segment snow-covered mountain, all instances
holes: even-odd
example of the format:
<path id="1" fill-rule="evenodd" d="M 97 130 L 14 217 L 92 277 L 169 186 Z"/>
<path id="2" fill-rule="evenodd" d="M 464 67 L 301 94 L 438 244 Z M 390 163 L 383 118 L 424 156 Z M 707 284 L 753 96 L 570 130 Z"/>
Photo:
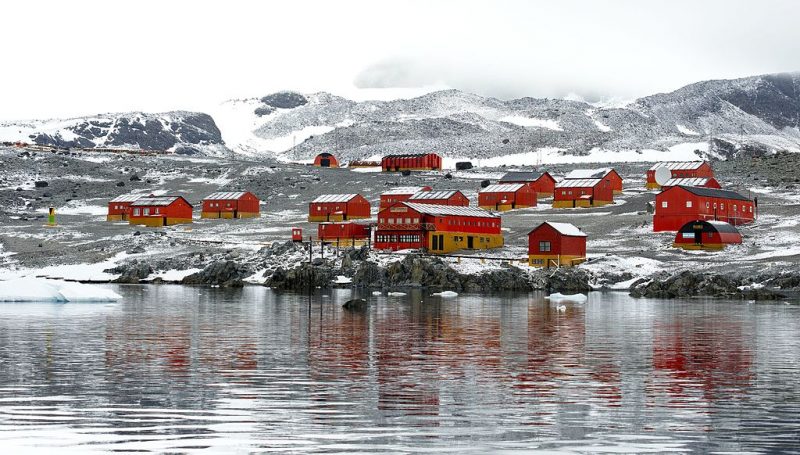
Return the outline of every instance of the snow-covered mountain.
<path id="1" fill-rule="evenodd" d="M 697 156 L 728 156 L 744 150 L 759 153 L 781 150 L 800 151 L 800 73 L 784 73 L 731 80 L 706 81 L 690 85 L 670 93 L 647 96 L 620 108 L 602 108 L 581 101 L 526 98 L 505 101 L 452 90 L 439 91 L 411 99 L 357 102 L 323 92 L 305 95 L 292 92 L 281 92 L 262 98 L 227 101 L 212 114 L 220 125 L 228 146 L 235 151 L 249 154 L 276 153 L 290 159 L 308 159 L 322 151 L 331 152 L 344 159 L 359 159 L 400 152 L 437 152 L 452 158 L 488 158 L 546 152 L 551 155 L 572 156 L 600 155 L 610 160 L 617 154 L 622 160 L 651 151 L 663 151 L 681 159 Z"/>
<path id="2" fill-rule="evenodd" d="M 183 154 L 197 154 L 221 156 L 230 154 L 212 117 L 203 113 L 177 111 L 165 113 L 153 114 L 135 112 L 131 113 L 105 114 L 89 117 L 55 120 L 38 120 L 0 123 L 0 141 L 9 142 L 21 142 L 62 147 L 96 148 L 101 147 L 130 148 L 148 150 L 170 151 Z"/>

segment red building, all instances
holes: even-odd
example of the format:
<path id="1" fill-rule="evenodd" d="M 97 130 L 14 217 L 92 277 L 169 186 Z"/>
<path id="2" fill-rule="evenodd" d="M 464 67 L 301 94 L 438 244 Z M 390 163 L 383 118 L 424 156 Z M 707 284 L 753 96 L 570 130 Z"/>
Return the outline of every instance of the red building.
<path id="1" fill-rule="evenodd" d="M 335 156 L 326 152 L 324 152 L 319 154 L 315 157 L 314 166 L 319 167 L 326 167 L 335 168 L 339 167 L 339 163 Z"/>
<path id="2" fill-rule="evenodd" d="M 422 186 L 418 187 L 399 187 L 383 192 L 380 197 L 380 211 L 398 202 L 404 202 L 416 194 L 423 191 L 430 191 L 432 187 L 426 186 Z"/>
<path id="3" fill-rule="evenodd" d="M 530 186 L 524 183 L 515 183 L 511 184 L 494 184 L 480 190 L 478 194 L 478 206 L 484 209 L 491 210 L 504 211 L 522 208 L 533 207 L 537 205 L 537 196 Z"/>
<path id="4" fill-rule="evenodd" d="M 408 198 L 408 202 L 428 204 L 455 206 L 461 206 L 466 207 L 470 205 L 470 201 L 464 194 L 457 190 L 433 190 L 429 191 L 421 191 Z"/>
<path id="5" fill-rule="evenodd" d="M 375 240 L 375 248 L 387 250 L 416 249 L 424 248 L 433 253 L 447 253 L 462 249 L 484 249 L 500 247 L 504 244 L 501 229 L 501 218 L 493 213 L 477 208 L 401 202 L 381 211 L 378 215 L 378 222 Z"/>
<path id="6" fill-rule="evenodd" d="M 129 224 L 136 225 L 143 225 L 151 227 L 188 223 L 192 223 L 193 207 L 186 199 L 181 196 L 151 196 L 138 199 L 130 204 Z"/>
<path id="7" fill-rule="evenodd" d="M 319 196 L 309 204 L 309 214 L 308 221 L 313 222 L 321 222 L 344 221 L 354 219 L 370 218 L 370 212 L 371 208 L 369 202 L 362 196 L 358 194 L 330 194 Z"/>
<path id="8" fill-rule="evenodd" d="M 342 246 L 352 246 L 361 245 L 366 244 L 370 234 L 369 226 L 365 224 L 351 222 L 337 223 L 326 223 L 318 223 L 318 240 Z"/>
<path id="9" fill-rule="evenodd" d="M 670 170 L 672 179 L 681 178 L 713 178 L 714 174 L 713 170 L 709 163 L 705 161 L 689 161 L 687 162 L 659 162 L 653 165 L 646 173 L 646 187 L 649 189 L 657 189 L 661 187 L 655 180 L 655 174 L 657 169 L 661 167 L 665 167 Z"/>
<path id="10" fill-rule="evenodd" d="M 382 158 L 381 165 L 383 172 L 389 172 L 393 171 L 396 172 L 407 170 L 440 170 L 442 167 L 442 160 L 440 156 L 434 153 L 428 153 L 426 154 L 400 154 L 388 155 Z"/>
<path id="11" fill-rule="evenodd" d="M 599 169 L 581 169 L 573 170 L 565 176 L 564 180 L 604 179 L 609 181 L 614 194 L 621 194 L 623 189 L 623 181 L 620 175 L 612 168 L 601 168 Z"/>
<path id="12" fill-rule="evenodd" d="M 711 177 L 706 178 L 700 177 L 695 178 L 674 178 L 667 181 L 661 188 L 663 190 L 675 186 L 688 186 L 721 189 L 721 186 L 715 178 Z"/>
<path id="13" fill-rule="evenodd" d="M 146 195 L 136 194 L 128 194 L 119 196 L 109 201 L 108 206 L 107 221 L 128 221 L 130 214 L 130 205 L 135 201 L 143 197 L 147 197 Z"/>
<path id="14" fill-rule="evenodd" d="M 586 261 L 586 245 L 587 235 L 574 225 L 567 223 L 558 223 L 545 221 L 528 233 L 529 253 L 529 265 L 539 267 L 571 267 Z"/>
<path id="15" fill-rule="evenodd" d="M 595 179 L 566 179 L 556 184 L 554 198 L 552 206 L 555 208 L 582 207 L 592 207 L 601 206 L 613 203 L 613 192 L 610 181 L 606 179 L 593 178 Z"/>
<path id="16" fill-rule="evenodd" d="M 237 218 L 256 218 L 260 216 L 260 201 L 253 193 L 246 192 L 216 192 L 209 195 L 202 200 L 201 218 L 224 218 L 228 219 Z"/>
<path id="17" fill-rule="evenodd" d="M 733 191 L 718 189 L 694 187 L 675 186 L 665 190 L 656 195 L 653 223 L 653 231 L 677 231 L 688 222 L 696 220 L 714 220 L 727 222 L 735 226 L 751 222 L 755 219 L 755 206 L 753 201 Z"/>
<path id="18" fill-rule="evenodd" d="M 714 221 L 694 220 L 688 222 L 681 227 L 677 233 L 673 246 L 689 250 L 719 250 L 730 244 L 742 244 L 742 237 L 737 228 L 728 223 L 720 221 Z"/>
<path id="19" fill-rule="evenodd" d="M 500 179 L 498 183 L 523 183 L 528 184 L 537 195 L 538 198 L 552 197 L 554 193 L 556 182 L 555 178 L 546 171 L 541 173 L 533 172 L 508 172 Z"/>

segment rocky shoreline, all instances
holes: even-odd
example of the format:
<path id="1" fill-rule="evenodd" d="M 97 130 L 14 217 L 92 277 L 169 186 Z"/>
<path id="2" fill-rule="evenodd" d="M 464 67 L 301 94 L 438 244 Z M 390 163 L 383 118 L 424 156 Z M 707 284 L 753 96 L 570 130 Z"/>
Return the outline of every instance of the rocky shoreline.
<path id="1" fill-rule="evenodd" d="M 302 246 L 286 242 L 271 245 L 250 256 L 241 256 L 233 253 L 210 255 L 198 253 L 150 262 L 143 259 L 131 259 L 105 271 L 119 275 L 114 283 L 174 283 L 226 287 L 239 287 L 249 284 L 263 285 L 281 291 L 299 291 L 314 288 L 348 287 L 386 291 L 407 288 L 423 288 L 439 291 L 447 290 L 468 293 L 542 290 L 546 292 L 584 293 L 596 290 L 626 290 L 634 297 L 671 299 L 700 297 L 754 300 L 777 300 L 800 297 L 800 271 L 788 271 L 777 274 L 765 273 L 755 276 L 745 276 L 685 270 L 672 273 L 660 273 L 633 281 L 627 290 L 596 284 L 615 282 L 629 277 L 616 275 L 612 272 L 597 274 L 580 267 L 550 270 L 522 268 L 507 264 L 478 273 L 461 273 L 440 258 L 416 254 L 382 265 L 375 261 L 366 248 L 343 250 L 339 256 L 326 259 L 317 258 L 310 262 L 298 260 L 307 254 Z M 157 276 L 159 270 L 200 270 L 186 275 L 179 280 L 166 280 Z"/>

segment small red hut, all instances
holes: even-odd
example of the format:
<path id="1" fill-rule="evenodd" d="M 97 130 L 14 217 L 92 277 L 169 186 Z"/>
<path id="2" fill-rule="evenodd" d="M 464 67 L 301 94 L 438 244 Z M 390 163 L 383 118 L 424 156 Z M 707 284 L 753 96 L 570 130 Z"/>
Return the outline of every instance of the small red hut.
<path id="1" fill-rule="evenodd" d="M 620 175 L 612 168 L 602 168 L 598 169 L 579 169 L 569 172 L 564 178 L 564 180 L 602 179 L 607 180 L 610 182 L 613 194 L 621 194 L 623 189 L 623 181 Z"/>
<path id="2" fill-rule="evenodd" d="M 721 186 L 715 178 L 711 177 L 706 178 L 700 177 L 694 178 L 674 178 L 667 181 L 661 188 L 663 190 L 675 186 L 691 186 L 721 189 Z"/>
<path id="3" fill-rule="evenodd" d="M 370 203 L 362 196 L 358 194 L 329 194 L 319 196 L 309 204 L 309 214 L 308 221 L 313 222 L 320 222 L 343 221 L 357 219 L 370 218 Z"/>
<path id="4" fill-rule="evenodd" d="M 528 233 L 529 249 L 529 265 L 537 267 L 571 267 L 586 261 L 586 243 L 587 235 L 574 225 L 567 223 L 558 223 L 545 221 Z"/>
<path id="5" fill-rule="evenodd" d="M 146 195 L 138 194 L 128 194 L 119 196 L 109 201 L 108 206 L 107 221 L 128 221 L 130 214 L 130 205 L 135 201 L 143 197 L 147 197 Z"/>
<path id="6" fill-rule="evenodd" d="M 460 206 L 467 207 L 470 203 L 469 199 L 459 190 L 431 190 L 429 191 L 420 191 L 407 199 L 408 202 L 428 204 L 455 206 Z"/>
<path id="7" fill-rule="evenodd" d="M 507 172 L 497 183 L 523 183 L 528 184 L 537 195 L 538 198 L 552 197 L 555 189 L 556 181 L 548 172 L 536 173 L 538 172 Z"/>
<path id="8" fill-rule="evenodd" d="M 556 184 L 552 208 L 585 207 L 594 207 L 601 206 L 613 203 L 613 191 L 609 180 L 596 178 L 597 179 L 566 179 Z"/>
<path id="9" fill-rule="evenodd" d="M 315 157 L 314 166 L 319 167 L 323 167 L 336 168 L 340 167 L 338 161 L 335 156 L 327 152 L 324 152 L 319 154 Z"/>
<path id="10" fill-rule="evenodd" d="M 442 167 L 442 158 L 438 155 L 434 153 L 428 153 L 426 154 L 396 154 L 384 156 L 381 162 L 381 167 L 384 172 L 397 172 L 407 170 L 413 171 L 416 170 L 440 170 Z"/>
<path id="11" fill-rule="evenodd" d="M 418 187 L 399 187 L 383 192 L 380 197 L 380 211 L 398 202 L 405 202 L 414 195 L 422 191 L 431 191 L 431 186 L 420 186 Z"/>
<path id="12" fill-rule="evenodd" d="M 742 237 L 737 228 L 728 223 L 720 221 L 693 220 L 686 223 L 677 232 L 673 247 L 691 250 L 719 250 L 730 244 L 742 244 Z"/>
<path id="13" fill-rule="evenodd" d="M 653 228 L 654 232 L 665 231 L 677 231 L 688 222 L 695 220 L 712 220 L 723 221 L 735 226 L 752 222 L 755 218 L 755 205 L 752 200 L 733 191 L 709 188 L 676 186 L 667 189 L 656 195 L 653 222 Z"/>
<path id="14" fill-rule="evenodd" d="M 130 204 L 129 224 L 136 225 L 143 225 L 151 227 L 188 223 L 192 223 L 192 217 L 193 207 L 186 199 L 181 196 L 153 196 L 138 199 Z"/>
<path id="15" fill-rule="evenodd" d="M 318 224 L 318 240 L 329 243 L 335 244 L 339 246 L 357 246 L 366 244 L 370 234 L 369 226 L 366 224 L 352 222 L 338 223 L 325 223 Z"/>
<path id="16" fill-rule="evenodd" d="M 713 178 L 714 174 L 713 169 L 707 161 L 689 161 L 687 162 L 659 162 L 653 165 L 646 173 L 646 189 L 657 189 L 661 187 L 655 180 L 655 173 L 658 168 L 665 167 L 671 171 L 671 178 L 675 179 L 680 178 Z"/>
<path id="17" fill-rule="evenodd" d="M 528 184 L 521 183 L 515 183 L 511 184 L 494 184 L 482 189 L 478 192 L 478 206 L 484 209 L 491 210 L 504 211 L 523 208 L 533 207 L 537 205 L 537 195 Z"/>
<path id="18" fill-rule="evenodd" d="M 237 218 L 256 218 L 260 216 L 260 201 L 255 195 L 246 191 L 244 192 L 216 192 L 209 195 L 202 200 L 201 218 L 224 218 L 228 219 Z"/>

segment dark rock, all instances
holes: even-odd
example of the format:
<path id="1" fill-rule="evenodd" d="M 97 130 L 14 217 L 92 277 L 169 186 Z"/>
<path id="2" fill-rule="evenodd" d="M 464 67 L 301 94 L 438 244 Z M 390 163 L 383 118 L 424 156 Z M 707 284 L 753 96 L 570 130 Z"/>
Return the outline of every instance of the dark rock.
<path id="1" fill-rule="evenodd" d="M 48 187 L 49 183 L 46 181 L 36 181 L 34 184 L 36 188 L 39 188 Z"/>
<path id="2" fill-rule="evenodd" d="M 152 267 L 147 263 L 134 260 L 128 263 L 122 264 L 110 269 L 104 270 L 107 273 L 120 274 L 120 276 L 112 281 L 116 283 L 136 284 L 140 282 L 140 280 L 147 278 L 153 271 Z"/>
<path id="3" fill-rule="evenodd" d="M 472 169 L 473 167 L 472 163 L 468 161 L 464 162 L 456 162 L 455 167 L 456 165 L 456 170 L 465 170 Z"/>
<path id="4" fill-rule="evenodd" d="M 124 187 L 125 185 L 125 183 L 121 181 L 120 181 L 116 183 L 116 186 L 119 187 Z"/>
<path id="5" fill-rule="evenodd" d="M 287 91 L 281 91 L 283 92 L 278 92 L 262 97 L 261 100 L 264 104 L 275 108 L 292 109 L 307 104 L 308 102 L 307 98 L 300 93 Z"/>
<path id="6" fill-rule="evenodd" d="M 265 105 L 266 106 L 261 106 L 255 109 L 254 112 L 259 117 L 268 115 L 272 113 L 276 110 L 275 108 L 271 106 Z"/>
<path id="7" fill-rule="evenodd" d="M 630 295 L 634 297 L 667 298 L 687 298 L 699 296 L 708 297 L 765 300 L 784 298 L 784 294 L 762 287 L 754 287 L 740 278 L 734 276 L 688 271 L 688 270 L 670 275 L 662 273 L 647 280 L 639 280 L 631 286 Z"/>
<path id="8" fill-rule="evenodd" d="M 216 285 L 223 287 L 239 287 L 243 286 L 243 278 L 252 274 L 252 270 L 248 267 L 229 260 L 224 260 L 211 263 L 201 271 L 187 276 L 182 280 L 182 284 L 193 284 Z"/>
<path id="9" fill-rule="evenodd" d="M 141 181 L 141 179 L 138 175 L 134 174 L 130 176 L 129 180 L 132 181 Z"/>
<path id="10" fill-rule="evenodd" d="M 485 188 L 492 184 L 490 180 L 484 180 L 482 181 L 481 182 L 481 188 Z"/>
<path id="11" fill-rule="evenodd" d="M 342 306 L 345 309 L 355 311 L 363 311 L 368 309 L 369 305 L 366 299 L 352 299 L 345 302 Z"/>
<path id="12" fill-rule="evenodd" d="M 276 269 L 270 277 L 266 280 L 265 285 L 274 289 L 283 290 L 301 290 L 318 287 L 323 288 L 329 288 L 334 277 L 334 271 L 327 267 L 318 267 L 305 263 L 287 271 L 282 268 Z"/>

